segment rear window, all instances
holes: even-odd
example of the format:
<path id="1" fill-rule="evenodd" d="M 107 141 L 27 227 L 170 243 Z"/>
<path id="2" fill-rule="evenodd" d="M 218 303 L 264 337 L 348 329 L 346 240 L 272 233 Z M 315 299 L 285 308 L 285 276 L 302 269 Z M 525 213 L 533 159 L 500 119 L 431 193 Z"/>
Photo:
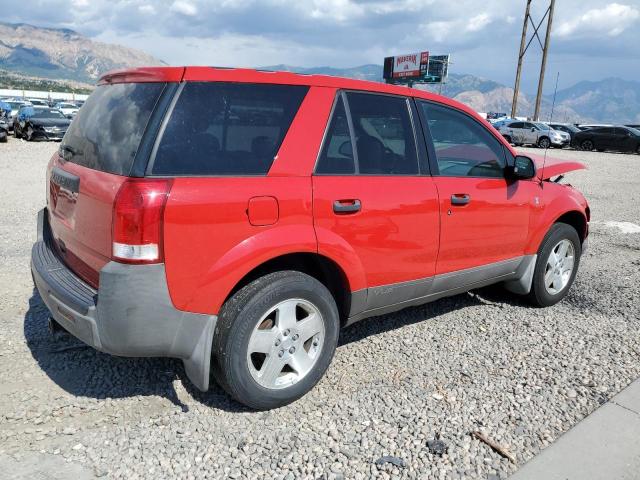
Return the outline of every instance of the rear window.
<path id="1" fill-rule="evenodd" d="M 151 173 L 158 175 L 265 175 L 269 169 L 308 89 L 306 86 L 209 82 L 191 82 L 186 84 L 174 108 L 158 148 Z"/>
<path id="2" fill-rule="evenodd" d="M 93 169 L 120 175 L 128 175 L 132 166 L 143 134 L 155 105 L 164 87 L 165 83 L 131 83 L 98 86 L 89 97 L 72 122 L 62 142 L 61 153 L 66 160 Z"/>

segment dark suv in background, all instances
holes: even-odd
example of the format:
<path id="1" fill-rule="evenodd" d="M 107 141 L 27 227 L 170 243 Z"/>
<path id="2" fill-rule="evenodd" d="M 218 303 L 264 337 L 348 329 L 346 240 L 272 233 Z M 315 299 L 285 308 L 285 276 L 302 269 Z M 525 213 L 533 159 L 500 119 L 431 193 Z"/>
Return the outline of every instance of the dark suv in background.
<path id="1" fill-rule="evenodd" d="M 587 151 L 596 150 L 602 152 L 608 150 L 624 152 L 634 152 L 640 154 L 640 130 L 625 126 L 605 126 L 591 128 L 579 132 L 574 135 L 571 143 L 572 147 Z"/>

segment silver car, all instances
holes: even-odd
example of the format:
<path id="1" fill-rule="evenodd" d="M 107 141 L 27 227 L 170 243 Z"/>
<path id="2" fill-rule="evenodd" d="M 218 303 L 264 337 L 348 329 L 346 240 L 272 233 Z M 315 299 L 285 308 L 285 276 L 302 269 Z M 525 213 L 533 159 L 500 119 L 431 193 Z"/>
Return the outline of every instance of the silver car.
<path id="1" fill-rule="evenodd" d="M 500 133 L 511 143 L 517 146 L 527 144 L 534 145 L 546 149 L 552 146 L 562 148 L 570 144 L 571 139 L 568 133 L 555 130 L 551 128 L 547 125 L 539 122 L 521 121 L 516 120 L 503 125 L 499 129 Z"/>

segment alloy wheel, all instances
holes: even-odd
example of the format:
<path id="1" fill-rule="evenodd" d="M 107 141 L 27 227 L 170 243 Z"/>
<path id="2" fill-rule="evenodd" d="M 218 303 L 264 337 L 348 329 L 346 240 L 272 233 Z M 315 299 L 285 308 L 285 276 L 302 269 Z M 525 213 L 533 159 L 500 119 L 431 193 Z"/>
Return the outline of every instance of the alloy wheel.
<path id="1" fill-rule="evenodd" d="M 550 147 L 550 143 L 549 139 L 545 138 L 542 138 L 539 142 L 539 147 L 544 149 L 548 149 Z"/>
<path id="2" fill-rule="evenodd" d="M 247 360 L 249 370 L 254 380 L 265 389 L 280 389 L 288 387 L 300 381 L 311 371 L 317 360 L 323 347 L 325 335 L 324 321 L 318 308 L 309 301 L 302 299 L 288 299 L 274 306 L 257 322 L 248 343 Z"/>
<path id="3" fill-rule="evenodd" d="M 581 146 L 582 150 L 588 151 L 592 151 L 594 147 L 593 142 L 589 140 L 586 140 L 582 142 Z"/>
<path id="4" fill-rule="evenodd" d="M 555 295 L 561 292 L 568 284 L 571 278 L 575 262 L 575 249 L 573 243 L 567 239 L 563 239 L 554 246 L 547 260 L 544 277 L 544 284 L 545 288 L 550 295 Z"/>

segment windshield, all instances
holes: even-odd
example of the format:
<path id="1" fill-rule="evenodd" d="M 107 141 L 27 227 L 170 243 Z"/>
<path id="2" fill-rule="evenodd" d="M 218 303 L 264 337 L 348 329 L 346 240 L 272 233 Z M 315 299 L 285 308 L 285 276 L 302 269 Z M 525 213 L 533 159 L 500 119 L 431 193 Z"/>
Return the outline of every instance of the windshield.
<path id="1" fill-rule="evenodd" d="M 549 130 L 551 127 L 549 125 L 542 123 L 538 122 L 534 122 L 534 125 L 540 130 Z"/>
<path id="2" fill-rule="evenodd" d="M 143 134 L 156 103 L 164 87 L 164 83 L 124 83 L 111 85 L 101 85 L 96 88 L 79 111 L 67 131 L 60 149 L 65 159 L 74 163 L 93 169 L 120 175 L 128 175 L 132 166 Z"/>
<path id="3" fill-rule="evenodd" d="M 67 119 L 60 111 L 53 109 L 34 109 L 34 113 L 31 116 L 31 118 L 46 119 Z"/>
<path id="4" fill-rule="evenodd" d="M 627 127 L 628 130 L 636 136 L 640 136 L 640 129 L 629 127 Z"/>

